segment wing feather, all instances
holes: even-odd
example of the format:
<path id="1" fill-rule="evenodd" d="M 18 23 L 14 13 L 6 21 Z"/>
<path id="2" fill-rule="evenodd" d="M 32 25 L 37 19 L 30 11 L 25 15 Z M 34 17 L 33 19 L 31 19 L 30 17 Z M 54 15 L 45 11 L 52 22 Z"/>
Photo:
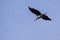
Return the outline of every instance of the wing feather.
<path id="1" fill-rule="evenodd" d="M 36 15 L 37 16 L 42 14 L 37 10 L 33 8 L 28 7 L 30 11 Z"/>
<path id="2" fill-rule="evenodd" d="M 47 15 L 43 14 L 42 13 L 42 18 L 45 20 L 50 20 L 51 22 L 51 20 Z"/>

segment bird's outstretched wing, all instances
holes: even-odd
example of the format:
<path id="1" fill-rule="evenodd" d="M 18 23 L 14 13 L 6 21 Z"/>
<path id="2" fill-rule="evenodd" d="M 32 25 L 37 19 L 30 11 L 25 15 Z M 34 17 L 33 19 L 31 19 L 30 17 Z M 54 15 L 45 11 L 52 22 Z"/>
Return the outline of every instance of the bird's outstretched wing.
<path id="1" fill-rule="evenodd" d="M 37 16 L 42 14 L 37 10 L 33 8 L 28 7 L 30 11 L 36 15 Z"/>
<path id="2" fill-rule="evenodd" d="M 42 13 L 42 18 L 45 20 L 50 20 L 51 22 L 51 20 L 47 15 L 43 14 Z"/>

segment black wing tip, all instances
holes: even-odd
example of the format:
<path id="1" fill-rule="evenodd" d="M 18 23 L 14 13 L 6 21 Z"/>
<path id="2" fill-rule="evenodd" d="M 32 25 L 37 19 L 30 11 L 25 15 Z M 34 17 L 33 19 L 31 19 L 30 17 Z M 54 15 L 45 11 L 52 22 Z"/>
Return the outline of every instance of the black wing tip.
<path id="1" fill-rule="evenodd" d="M 28 7 L 30 11 L 31 9 L 30 5 L 29 7 Z"/>
<path id="2" fill-rule="evenodd" d="M 51 18 L 50 21 L 52 21 Z"/>
<path id="3" fill-rule="evenodd" d="M 30 6 L 27 8 L 31 9 L 35 9 L 30 7 Z"/>
<path id="4" fill-rule="evenodd" d="M 49 21 L 52 21 L 50 18 Z"/>
<path id="5" fill-rule="evenodd" d="M 30 5 L 28 8 L 31 9 Z"/>

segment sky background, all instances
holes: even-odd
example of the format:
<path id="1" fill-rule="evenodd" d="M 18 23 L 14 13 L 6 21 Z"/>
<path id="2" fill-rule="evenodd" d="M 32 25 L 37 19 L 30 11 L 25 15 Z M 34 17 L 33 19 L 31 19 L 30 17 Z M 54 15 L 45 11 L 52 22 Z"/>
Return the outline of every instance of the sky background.
<path id="1" fill-rule="evenodd" d="M 0 40 L 60 40 L 60 0 L 0 0 Z M 33 21 L 37 18 L 36 17 L 33 13 L 32 14 L 28 8 L 29 6 L 38 10 L 42 12 L 40 13 L 46 13 L 47 12 L 46 16 L 47 14 L 52 20 L 53 21 L 48 21 L 41 19 L 40 19 L 36 21 Z"/>

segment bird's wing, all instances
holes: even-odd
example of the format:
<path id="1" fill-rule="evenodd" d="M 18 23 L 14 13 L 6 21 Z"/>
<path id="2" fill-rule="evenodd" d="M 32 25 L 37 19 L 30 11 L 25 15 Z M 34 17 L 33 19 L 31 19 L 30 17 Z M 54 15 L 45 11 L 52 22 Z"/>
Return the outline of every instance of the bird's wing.
<path id="1" fill-rule="evenodd" d="M 41 13 L 37 10 L 33 8 L 28 7 L 31 12 L 38 16 L 39 15 L 41 15 Z"/>
<path id="2" fill-rule="evenodd" d="M 43 14 L 42 13 L 42 18 L 45 20 L 50 20 L 51 22 L 51 20 L 47 15 Z"/>

